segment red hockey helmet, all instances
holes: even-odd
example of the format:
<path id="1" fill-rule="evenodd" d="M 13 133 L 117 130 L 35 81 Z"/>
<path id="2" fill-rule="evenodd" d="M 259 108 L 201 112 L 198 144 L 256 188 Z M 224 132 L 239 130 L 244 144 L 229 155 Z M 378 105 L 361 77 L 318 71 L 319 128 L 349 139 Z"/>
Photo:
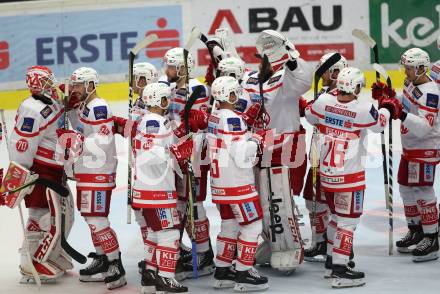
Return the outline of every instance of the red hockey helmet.
<path id="1" fill-rule="evenodd" d="M 56 87 L 56 80 L 54 75 L 52 71 L 48 67 L 42 66 L 32 66 L 27 69 L 26 78 L 26 82 L 29 89 L 32 95 L 41 95 L 52 99 L 54 90 Z"/>

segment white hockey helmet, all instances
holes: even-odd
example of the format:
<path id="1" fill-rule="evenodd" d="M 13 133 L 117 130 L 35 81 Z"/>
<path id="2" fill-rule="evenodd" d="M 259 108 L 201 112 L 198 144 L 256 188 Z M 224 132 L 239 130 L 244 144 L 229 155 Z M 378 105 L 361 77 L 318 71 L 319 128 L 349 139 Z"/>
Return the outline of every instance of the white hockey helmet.
<path id="1" fill-rule="evenodd" d="M 185 64 L 184 59 L 184 49 L 180 47 L 174 47 L 176 48 L 169 49 L 166 53 L 163 60 L 164 60 L 164 64 L 168 66 L 175 66 L 179 75 L 180 70 L 184 65 Z M 188 72 L 190 76 L 194 67 L 194 59 L 191 53 L 189 51 L 188 58 Z"/>
<path id="2" fill-rule="evenodd" d="M 237 101 L 238 101 L 239 89 L 239 84 L 236 78 L 229 76 L 222 76 L 215 79 L 211 87 L 212 95 L 214 99 L 220 102 L 227 102 L 233 104 Z M 232 102 L 229 101 L 230 95 L 233 92 L 236 96 L 236 101 Z"/>
<path id="3" fill-rule="evenodd" d="M 159 82 L 155 82 L 147 85 L 144 89 L 142 95 L 142 100 L 147 106 L 154 107 L 159 107 L 163 109 L 167 109 L 170 103 L 171 93 L 171 89 L 167 84 Z M 166 107 L 162 107 L 162 98 L 165 97 L 168 101 L 168 103 Z"/>
<path id="4" fill-rule="evenodd" d="M 245 70 L 245 64 L 241 59 L 234 57 L 229 57 L 220 61 L 217 68 L 220 73 L 219 75 L 224 76 L 229 76 L 233 75 L 237 80 L 241 80 L 243 77 Z"/>
<path id="5" fill-rule="evenodd" d="M 276 63 L 283 59 L 286 54 L 289 54 L 291 58 L 298 58 L 300 55 L 293 44 L 284 36 L 278 32 L 273 30 L 265 30 L 260 33 L 257 39 L 256 43 L 256 47 L 258 52 L 261 56 L 267 55 L 270 63 Z"/>
<path id="6" fill-rule="evenodd" d="M 365 78 L 363 73 L 360 69 L 352 67 L 346 67 L 340 72 L 338 76 L 336 85 L 338 90 L 342 91 L 346 93 L 349 93 L 357 95 L 356 93 L 355 93 L 358 86 L 361 88 L 365 86 Z"/>
<path id="7" fill-rule="evenodd" d="M 334 70 L 339 70 L 339 74 L 344 68 L 348 67 L 348 65 L 347 61 L 345 57 L 341 55 L 341 59 L 336 63 L 329 68 L 330 76 L 331 79 Z M 320 59 L 318 66 L 320 66 L 330 58 L 336 52 L 331 52 L 323 55 Z"/>
<path id="8" fill-rule="evenodd" d="M 400 62 L 402 65 L 407 66 L 412 66 L 418 68 L 421 66 L 425 67 L 425 70 L 428 66 L 429 68 L 430 60 L 429 56 L 427 52 L 419 48 L 411 48 L 404 52 L 401 57 Z"/>
<path id="9" fill-rule="evenodd" d="M 99 83 L 99 79 L 97 71 L 92 68 L 86 67 L 80 67 L 73 72 L 70 79 L 71 83 L 83 83 L 86 88 L 86 93 L 87 92 L 87 88 L 90 82 L 93 82 L 95 90 Z"/>
<path id="10" fill-rule="evenodd" d="M 158 73 L 155 67 L 155 66 L 150 63 L 146 62 L 141 62 L 133 65 L 133 75 L 137 86 L 138 82 L 141 77 L 144 77 L 148 85 L 149 82 L 150 83 L 157 82 L 158 78 Z"/>

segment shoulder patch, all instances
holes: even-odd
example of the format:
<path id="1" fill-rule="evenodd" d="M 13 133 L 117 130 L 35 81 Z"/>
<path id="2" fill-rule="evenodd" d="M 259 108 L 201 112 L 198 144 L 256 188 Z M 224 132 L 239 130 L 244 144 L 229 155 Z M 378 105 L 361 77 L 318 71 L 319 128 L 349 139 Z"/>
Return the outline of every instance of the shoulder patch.
<path id="1" fill-rule="evenodd" d="M 93 108 L 94 113 L 95 117 L 95 119 L 99 120 L 100 119 L 107 119 L 107 113 L 108 115 L 107 107 L 105 106 L 97 106 Z"/>
<path id="2" fill-rule="evenodd" d="M 32 132 L 35 120 L 33 119 L 35 118 L 25 117 L 24 116 L 23 123 L 20 130 L 26 132 Z"/>
<path id="3" fill-rule="evenodd" d="M 241 131 L 241 125 L 240 118 L 236 117 L 229 117 L 231 118 L 227 118 L 227 122 L 229 131 Z"/>
<path id="4" fill-rule="evenodd" d="M 375 122 L 376 121 L 378 120 L 378 112 L 376 108 L 375 109 L 374 105 L 372 105 L 370 110 L 369 112 L 373 118 Z"/>
<path id="5" fill-rule="evenodd" d="M 279 76 L 272 77 L 268 80 L 267 84 L 269 85 L 278 81 L 281 79 L 282 75 L 277 75 Z"/>
<path id="6" fill-rule="evenodd" d="M 427 93 L 426 106 L 434 108 L 438 108 L 439 96 L 435 94 L 429 93 Z"/>
<path id="7" fill-rule="evenodd" d="M 40 113 L 43 117 L 44 118 L 46 119 L 53 111 L 52 110 L 49 106 L 47 106 L 42 110 L 41 109 Z"/>
<path id="8" fill-rule="evenodd" d="M 413 96 L 417 99 L 419 99 L 423 94 L 419 88 L 417 87 L 415 87 L 412 92 Z"/>
<path id="9" fill-rule="evenodd" d="M 246 84 L 258 85 L 259 81 L 258 83 L 258 78 L 253 77 L 249 77 L 246 82 Z"/>
<path id="10" fill-rule="evenodd" d="M 88 117 L 90 110 L 87 106 L 85 106 L 82 114 L 83 114 L 84 117 Z"/>
<path id="11" fill-rule="evenodd" d="M 248 103 L 245 99 L 239 99 L 236 104 L 235 106 L 235 110 L 239 112 L 243 113 L 247 106 L 247 102 Z"/>
<path id="12" fill-rule="evenodd" d="M 159 121 L 155 120 L 148 120 L 146 123 L 146 133 L 153 134 L 158 133 L 159 131 L 160 125 Z"/>

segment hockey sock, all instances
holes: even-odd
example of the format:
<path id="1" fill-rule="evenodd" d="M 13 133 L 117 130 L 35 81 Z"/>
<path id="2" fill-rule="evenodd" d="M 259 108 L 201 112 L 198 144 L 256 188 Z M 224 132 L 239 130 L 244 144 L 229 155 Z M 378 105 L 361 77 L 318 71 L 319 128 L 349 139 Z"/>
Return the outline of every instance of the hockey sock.
<path id="1" fill-rule="evenodd" d="M 176 265 L 179 255 L 179 243 L 180 235 L 179 230 L 171 229 L 169 230 L 164 230 L 156 232 L 158 241 L 157 243 L 156 256 L 156 260 L 158 267 L 158 274 L 163 277 L 167 277 L 169 278 L 174 277 L 175 273 Z"/>
<path id="2" fill-rule="evenodd" d="M 217 237 L 217 245 L 216 266 L 221 267 L 226 267 L 231 266 L 236 253 L 237 245 L 238 228 L 238 224 L 235 219 L 229 219 L 227 220 L 222 220 L 221 226 L 221 230 Z"/>
<path id="3" fill-rule="evenodd" d="M 433 187 L 416 187 L 414 195 L 417 200 L 417 204 L 418 210 L 421 215 L 421 222 L 423 229 L 424 234 L 432 234 L 438 232 L 438 214 L 436 198 L 434 192 Z"/>
<path id="4" fill-rule="evenodd" d="M 409 225 L 414 224 L 412 225 L 417 225 L 421 223 L 421 218 L 420 214 L 415 197 L 413 188 L 407 186 L 399 185 L 399 191 L 402 198 L 403 203 L 404 207 L 404 211 L 407 222 Z"/>
<path id="5" fill-rule="evenodd" d="M 157 232 L 151 231 L 153 230 L 149 230 L 145 227 L 140 230 L 145 229 L 143 233 L 143 238 L 145 251 L 145 255 L 146 269 L 156 271 L 157 267 L 156 255 L 158 238 L 157 240 Z"/>
<path id="6" fill-rule="evenodd" d="M 240 234 L 237 243 L 237 260 L 236 267 L 237 271 L 244 271 L 250 269 L 253 265 L 255 261 L 255 253 L 256 255 L 258 237 L 262 230 L 262 220 L 258 220 L 246 225 L 240 225 Z"/>
<path id="7" fill-rule="evenodd" d="M 336 233 L 337 223 L 337 216 L 335 215 L 331 215 L 331 219 L 328 225 L 327 230 L 327 255 L 332 255 L 333 248 L 334 242 L 334 238 Z"/>
<path id="8" fill-rule="evenodd" d="M 333 252 L 333 264 L 341 264 L 345 265 L 348 263 L 353 244 L 353 239 L 354 231 L 360 218 L 352 218 L 342 217 L 338 216 L 338 224 L 335 235 L 334 239 Z"/>
<path id="9" fill-rule="evenodd" d="M 94 245 L 97 250 L 97 254 L 106 254 L 109 261 L 119 259 L 119 245 L 118 240 L 116 234 L 113 229 L 110 228 L 110 223 L 106 217 L 86 217 L 86 221 L 89 225 L 91 232 Z"/>

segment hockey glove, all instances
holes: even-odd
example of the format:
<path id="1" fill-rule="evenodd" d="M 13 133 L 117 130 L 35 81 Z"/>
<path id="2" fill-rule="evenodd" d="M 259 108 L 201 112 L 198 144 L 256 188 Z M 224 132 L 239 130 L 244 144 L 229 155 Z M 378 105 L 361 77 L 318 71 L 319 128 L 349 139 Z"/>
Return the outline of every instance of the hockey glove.
<path id="1" fill-rule="evenodd" d="M 178 162 L 180 162 L 185 160 L 191 157 L 192 153 L 193 146 L 193 142 L 192 138 L 189 138 L 189 139 L 180 143 L 176 144 L 170 146 L 170 152 L 174 155 Z"/>
<path id="2" fill-rule="evenodd" d="M 257 119 L 260 113 L 261 108 L 261 104 L 260 103 L 256 103 L 249 107 L 249 108 L 246 112 L 242 113 L 242 117 L 246 124 L 250 127 L 254 126 L 255 122 Z"/>
<path id="3" fill-rule="evenodd" d="M 125 118 L 114 116 L 114 120 L 115 132 L 116 133 L 126 138 L 127 138 L 129 134 L 131 138 L 134 138 L 136 134 L 137 130 L 138 122 L 133 121 L 125 119 Z"/>
<path id="4" fill-rule="evenodd" d="M 403 107 L 399 100 L 398 100 L 394 98 L 383 98 L 383 99 L 379 101 L 379 109 L 382 108 L 383 108 L 387 109 L 390 113 L 391 118 L 395 120 L 401 118 Z"/>

